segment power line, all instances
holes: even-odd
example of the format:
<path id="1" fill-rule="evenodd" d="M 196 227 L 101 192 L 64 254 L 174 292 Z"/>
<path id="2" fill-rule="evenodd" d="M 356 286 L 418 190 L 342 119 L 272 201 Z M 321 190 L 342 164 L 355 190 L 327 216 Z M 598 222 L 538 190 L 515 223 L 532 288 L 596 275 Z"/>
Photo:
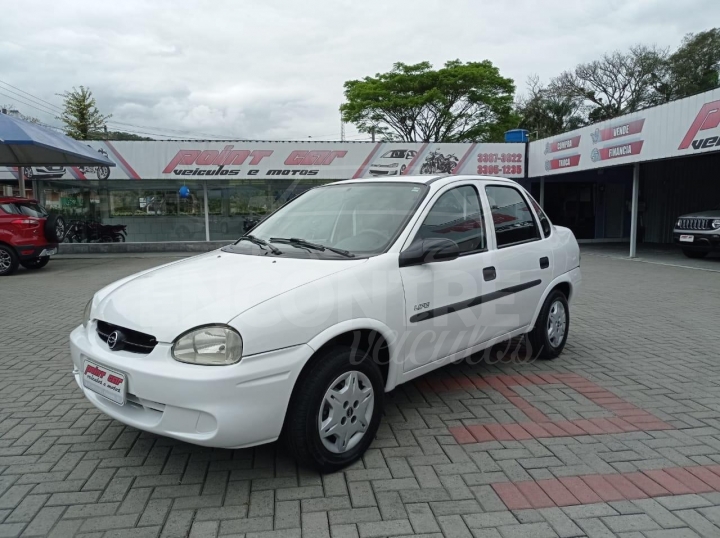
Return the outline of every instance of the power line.
<path id="1" fill-rule="evenodd" d="M 33 100 L 40 101 L 48 105 L 52 108 L 56 109 L 61 110 L 61 109 L 52 103 L 49 102 L 34 95 L 4 81 L 0 80 L 0 84 L 1 83 L 12 88 L 21 92 L 33 98 Z"/>
<path id="2" fill-rule="evenodd" d="M 23 101 L 16 97 L 0 92 L 0 95 L 3 95 L 15 101 L 22 103 L 22 104 L 46 114 L 49 114 L 55 117 L 56 112 L 45 110 L 47 109 L 42 109 L 30 103 Z"/>
<path id="3" fill-rule="evenodd" d="M 43 99 L 4 81 L 0 80 L 0 83 L 15 89 L 18 92 L 5 88 L 1 88 L 19 97 L 10 96 L 3 94 L 7 97 L 17 100 L 23 104 L 45 113 L 55 115 L 64 111 L 61 108 Z M 166 134 L 170 132 L 179 133 L 185 135 L 194 133 L 193 131 L 185 130 L 172 129 L 164 127 L 139 125 L 114 120 L 106 122 L 108 125 L 125 126 L 134 127 L 142 129 L 152 129 L 165 132 L 164 133 L 152 132 L 143 132 L 140 134 L 151 134 L 154 136 L 175 137 L 175 134 Z M 236 138 L 232 136 L 212 134 L 200 132 L 200 135 L 223 139 Z M 122 129 L 126 131 L 133 132 L 127 129 Z M 21 101 L 18 97 L 25 99 Z M 200 137 L 195 138 L 200 139 Z"/>

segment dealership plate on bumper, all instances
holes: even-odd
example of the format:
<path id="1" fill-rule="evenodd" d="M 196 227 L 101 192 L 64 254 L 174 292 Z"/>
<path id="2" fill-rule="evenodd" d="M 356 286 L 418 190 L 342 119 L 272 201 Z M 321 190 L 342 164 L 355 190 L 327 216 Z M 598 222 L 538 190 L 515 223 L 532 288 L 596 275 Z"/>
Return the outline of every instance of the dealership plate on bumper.
<path id="1" fill-rule="evenodd" d="M 126 385 L 126 375 L 86 360 L 83 365 L 83 371 L 82 378 L 84 387 L 102 396 L 119 405 L 124 405 L 127 390 Z"/>
<path id="2" fill-rule="evenodd" d="M 694 236 L 692 235 L 680 235 L 679 239 L 681 243 L 682 242 L 693 242 L 694 240 Z"/>

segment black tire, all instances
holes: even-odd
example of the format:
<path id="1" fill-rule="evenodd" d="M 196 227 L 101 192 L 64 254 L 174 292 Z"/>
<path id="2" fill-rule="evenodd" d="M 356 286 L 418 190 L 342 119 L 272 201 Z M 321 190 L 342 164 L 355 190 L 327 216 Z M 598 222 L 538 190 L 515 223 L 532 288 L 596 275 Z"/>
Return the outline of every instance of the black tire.
<path id="1" fill-rule="evenodd" d="M 693 259 L 699 259 L 704 258 L 710 253 L 707 251 L 703 251 L 683 249 L 683 254 L 687 257 Z"/>
<path id="2" fill-rule="evenodd" d="M 97 167 L 96 168 L 96 175 L 99 180 L 106 180 L 109 178 L 110 174 L 110 168 L 106 166 L 99 166 Z"/>
<path id="3" fill-rule="evenodd" d="M 23 267 L 27 269 L 40 269 L 44 267 L 48 264 L 50 260 L 50 256 L 43 256 L 45 257 L 40 257 L 29 260 L 25 260 L 20 262 Z"/>
<path id="4" fill-rule="evenodd" d="M 13 248 L 6 245 L 0 244 L 0 276 L 8 276 L 14 273 L 18 269 L 19 263 L 18 258 Z"/>
<path id="5" fill-rule="evenodd" d="M 562 353 L 568 337 L 570 325 L 570 313 L 567 299 L 563 293 L 559 290 L 554 290 L 548 296 L 544 302 L 533 329 L 528 335 L 527 339 L 532 356 L 543 359 L 554 359 Z M 560 340 L 553 342 L 549 335 L 549 328 L 551 312 L 556 302 L 564 308 L 565 319 L 564 334 Z"/>
<path id="6" fill-rule="evenodd" d="M 24 167 L 23 169 L 25 178 L 29 180 L 33 179 L 34 173 L 32 167 Z"/>
<path id="7" fill-rule="evenodd" d="M 295 385 L 286 416 L 283 432 L 283 439 L 288 450 L 300 463 L 315 468 L 322 472 L 332 472 L 342 469 L 359 459 L 373 441 L 379 425 L 384 403 L 384 382 L 378 366 L 363 352 L 347 346 L 334 346 L 323 352 L 301 376 Z M 326 393 L 340 376 L 350 372 L 357 372 L 364 375 L 371 384 L 374 398 L 372 414 L 364 433 L 352 448 L 341 453 L 334 453 L 326 447 L 320 437 L 319 420 Z M 344 407 L 349 415 L 342 414 L 343 426 L 349 420 L 362 423 L 362 416 L 350 414 L 355 411 Z M 341 443 L 342 439 L 336 438 L 336 442 Z M 356 400 L 355 409 L 359 408 Z M 348 444 L 352 444 L 352 436 Z"/>
<path id="8" fill-rule="evenodd" d="M 62 216 L 55 214 L 50 214 L 46 220 L 44 230 L 46 239 L 50 242 L 55 243 L 59 243 L 63 241 L 68 230 L 65 220 Z"/>

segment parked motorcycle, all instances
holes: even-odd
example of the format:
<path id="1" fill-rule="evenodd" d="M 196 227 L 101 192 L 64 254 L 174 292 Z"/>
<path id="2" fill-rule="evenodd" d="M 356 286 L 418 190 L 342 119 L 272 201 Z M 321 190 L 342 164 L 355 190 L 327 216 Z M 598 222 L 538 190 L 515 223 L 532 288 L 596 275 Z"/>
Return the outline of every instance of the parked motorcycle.
<path id="1" fill-rule="evenodd" d="M 80 171 L 84 174 L 92 173 L 96 175 L 97 179 L 101 180 L 105 180 L 109 178 L 110 172 L 110 167 L 101 165 L 99 166 L 83 166 L 79 167 Z M 97 151 L 104 156 L 109 159 L 108 153 L 102 148 Z"/>
<path id="2" fill-rule="evenodd" d="M 438 151 L 432 151 L 426 158 L 420 169 L 420 174 L 431 174 L 440 173 L 451 174 L 458 164 L 458 158 L 453 154 L 444 155 Z"/>
<path id="3" fill-rule="evenodd" d="M 105 225 L 95 221 L 90 221 L 72 220 L 66 235 L 64 241 L 68 243 L 98 243 L 125 242 L 127 234 L 126 225 Z"/>

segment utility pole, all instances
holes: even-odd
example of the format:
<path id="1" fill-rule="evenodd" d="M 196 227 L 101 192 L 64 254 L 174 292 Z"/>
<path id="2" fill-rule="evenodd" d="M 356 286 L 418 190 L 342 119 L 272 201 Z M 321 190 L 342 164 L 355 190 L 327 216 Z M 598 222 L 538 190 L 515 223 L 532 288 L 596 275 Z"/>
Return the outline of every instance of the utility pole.
<path id="1" fill-rule="evenodd" d="M 341 120 L 340 140 L 344 143 L 346 139 L 345 128 L 345 124 L 342 120 L 342 117 Z"/>
<path id="2" fill-rule="evenodd" d="M 371 140 L 374 144 L 375 140 L 375 126 L 372 126 L 371 129 Z"/>

